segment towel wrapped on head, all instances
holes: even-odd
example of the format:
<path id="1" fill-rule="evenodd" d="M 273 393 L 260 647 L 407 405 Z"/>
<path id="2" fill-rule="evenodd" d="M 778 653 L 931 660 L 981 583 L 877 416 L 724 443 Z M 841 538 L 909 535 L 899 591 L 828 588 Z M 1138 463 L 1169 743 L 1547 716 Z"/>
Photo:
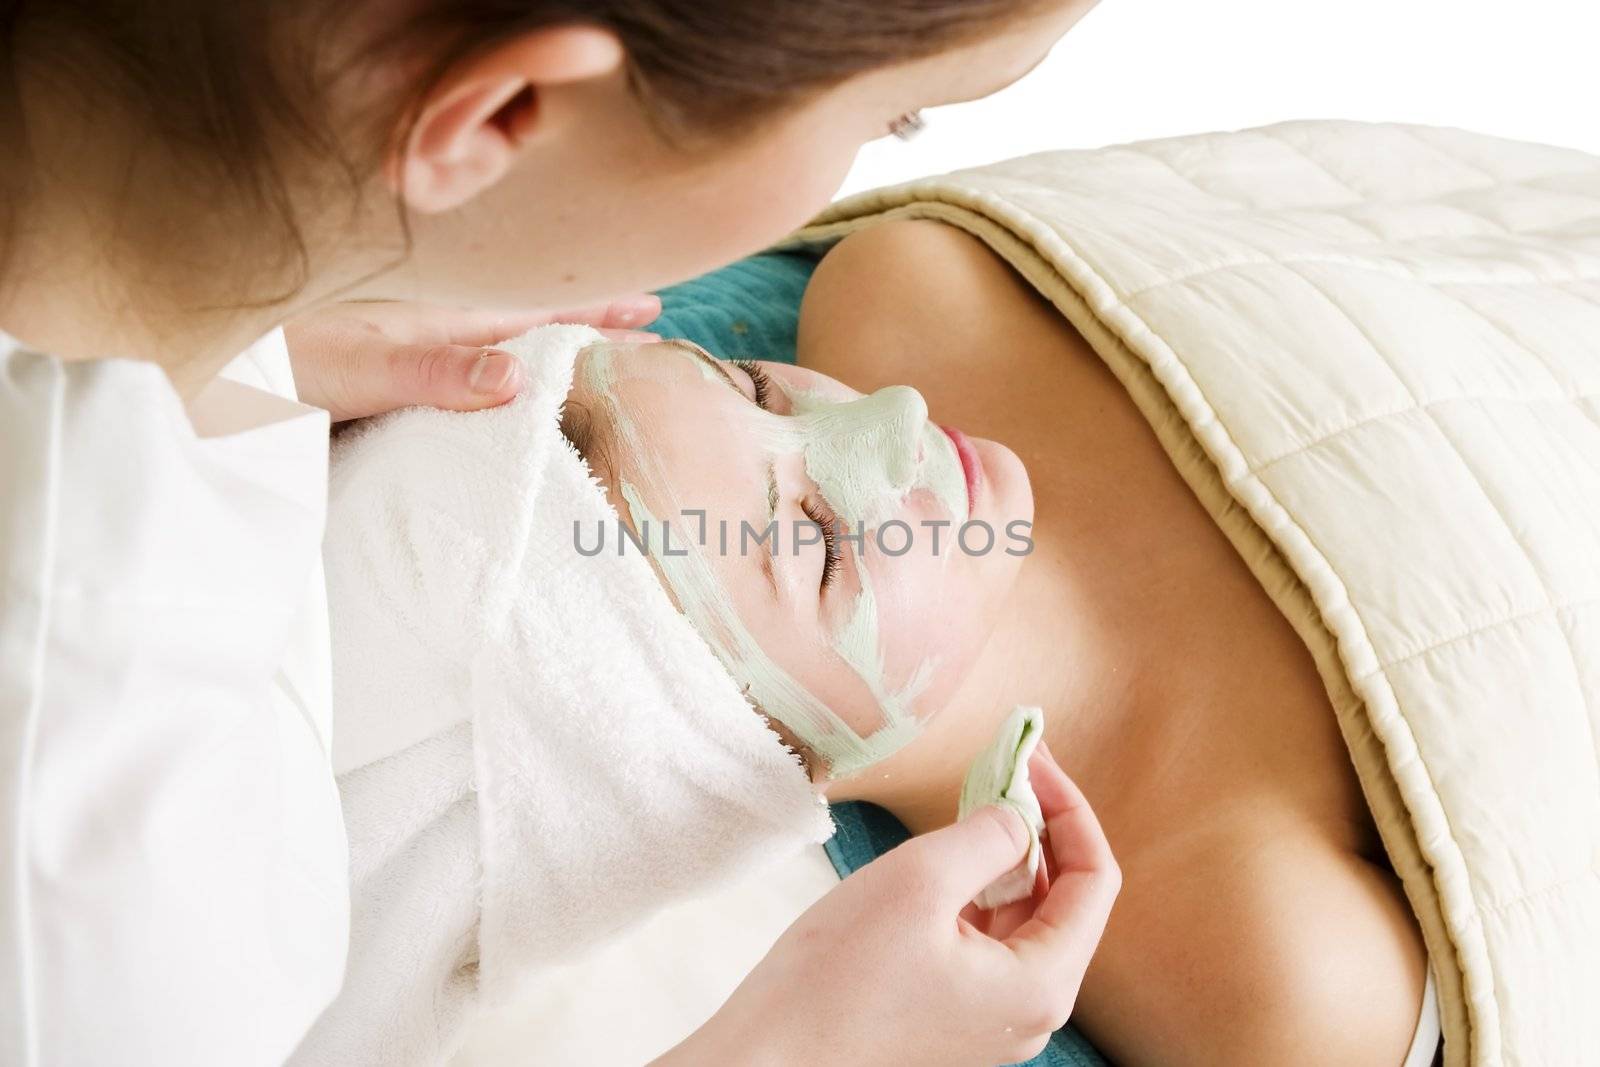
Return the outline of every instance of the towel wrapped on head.
<path id="1" fill-rule="evenodd" d="M 471 999 L 503 1000 L 527 971 L 568 960 L 669 903 L 723 883 L 830 835 L 832 823 L 801 767 L 671 602 L 641 553 L 580 555 L 574 531 L 618 520 L 603 490 L 558 427 L 580 349 L 601 337 L 588 327 L 543 327 L 502 346 L 525 360 L 528 385 L 504 408 L 469 414 L 413 409 L 372 420 L 336 442 L 325 548 L 334 657 L 335 761 L 344 794 L 353 865 L 353 938 L 347 987 L 301 1049 L 302 1062 L 431 1062 L 447 1054 Z"/>

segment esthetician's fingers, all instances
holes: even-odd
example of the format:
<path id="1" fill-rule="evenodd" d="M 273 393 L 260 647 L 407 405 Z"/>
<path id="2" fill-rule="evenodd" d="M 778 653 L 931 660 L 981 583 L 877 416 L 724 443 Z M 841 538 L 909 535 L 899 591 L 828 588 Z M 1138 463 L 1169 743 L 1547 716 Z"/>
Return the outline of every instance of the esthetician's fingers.
<path id="1" fill-rule="evenodd" d="M 498 406 L 516 397 L 523 384 L 523 366 L 518 358 L 503 350 L 458 345 L 397 346 L 373 361 L 373 367 L 386 366 L 386 371 L 370 373 L 357 387 L 354 399 L 336 419 L 361 417 L 409 406 L 426 406 L 458 411 L 472 411 Z M 599 331 L 615 340 L 636 341 L 656 340 L 653 334 L 608 329 Z"/>
<path id="2" fill-rule="evenodd" d="M 1039 961 L 1044 971 L 1075 989 L 1102 934 L 1121 884 L 1121 873 L 1100 824 L 1082 793 L 1041 744 L 1029 764 L 1030 781 L 1046 820 L 1044 835 L 1054 861 L 1054 872 L 1048 893 L 1029 919 L 1006 940 L 1020 958 Z"/>
<path id="3" fill-rule="evenodd" d="M 511 312 L 482 311 L 419 306 L 416 311 L 429 317 L 433 339 L 450 344 L 472 346 L 492 346 L 535 327 L 555 323 L 590 325 L 604 332 L 616 331 L 627 333 L 639 330 L 660 316 L 660 298 L 650 294 L 635 294 L 609 303 L 562 311 L 530 310 Z"/>
<path id="4" fill-rule="evenodd" d="M 1035 882 L 1030 896 L 989 911 L 978 912 L 979 918 L 973 921 L 975 927 L 995 940 L 1006 941 L 1022 926 L 1031 919 L 1048 894 L 1050 880 L 1042 861 L 1035 875 Z"/>
<path id="5" fill-rule="evenodd" d="M 933 904 L 946 914 L 957 915 L 989 884 L 1016 866 L 1024 857 L 1029 839 L 1021 817 L 1012 809 L 990 806 L 979 810 L 965 819 L 936 831 L 913 838 L 885 856 L 884 861 L 895 857 L 907 872 L 916 872 L 923 884 L 937 896 Z"/>
<path id="6" fill-rule="evenodd" d="M 297 388 L 303 402 L 326 408 L 336 422 L 411 406 L 431 406 L 454 410 L 475 410 L 500 405 L 515 396 L 521 387 L 521 368 L 513 356 L 490 347 L 536 326 L 556 321 L 588 323 L 611 335 L 637 340 L 654 339 L 654 335 L 630 331 L 628 325 L 648 322 L 659 313 L 659 299 L 642 295 L 600 306 L 567 312 L 484 312 L 399 303 L 355 303 L 329 306 L 284 325 Z"/>
<path id="7" fill-rule="evenodd" d="M 398 345 L 381 338 L 353 342 L 338 364 L 323 364 L 314 378 L 297 372 L 297 385 L 303 401 L 327 408 L 335 423 L 417 405 L 464 411 L 476 410 L 501 405 L 517 395 L 524 381 L 521 361 L 509 353 L 479 347 L 448 344 Z"/>

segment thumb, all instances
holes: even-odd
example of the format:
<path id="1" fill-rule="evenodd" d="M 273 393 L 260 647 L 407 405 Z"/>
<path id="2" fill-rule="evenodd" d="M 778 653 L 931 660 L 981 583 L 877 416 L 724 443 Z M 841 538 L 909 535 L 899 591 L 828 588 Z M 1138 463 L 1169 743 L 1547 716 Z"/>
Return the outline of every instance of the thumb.
<path id="1" fill-rule="evenodd" d="M 380 358 L 358 363 L 350 377 L 342 411 L 335 412 L 335 418 L 355 418 L 411 406 L 427 406 L 450 410 L 471 411 L 500 405 L 515 397 L 523 385 L 523 367 L 519 359 L 507 352 L 475 346 L 440 344 L 391 346 Z"/>
<path id="2" fill-rule="evenodd" d="M 913 884 L 931 885 L 939 897 L 938 904 L 954 913 L 978 896 L 984 888 L 1023 861 L 1030 839 L 1021 816 L 1009 808 L 988 805 L 959 822 L 908 841 L 889 853 L 881 862 L 893 860 L 896 872 L 913 880 Z"/>

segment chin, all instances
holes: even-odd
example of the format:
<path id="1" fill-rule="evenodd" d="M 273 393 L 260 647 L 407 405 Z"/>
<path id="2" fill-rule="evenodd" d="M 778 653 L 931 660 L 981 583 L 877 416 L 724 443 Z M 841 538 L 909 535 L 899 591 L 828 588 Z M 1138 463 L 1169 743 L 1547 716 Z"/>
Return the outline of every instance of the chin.
<path id="1" fill-rule="evenodd" d="M 1008 447 L 988 439 L 975 438 L 971 440 L 983 466 L 984 484 L 972 518 L 987 521 L 1001 531 L 1008 522 L 1019 520 L 1031 521 L 1034 514 L 1034 500 L 1027 470 L 1020 458 Z"/>

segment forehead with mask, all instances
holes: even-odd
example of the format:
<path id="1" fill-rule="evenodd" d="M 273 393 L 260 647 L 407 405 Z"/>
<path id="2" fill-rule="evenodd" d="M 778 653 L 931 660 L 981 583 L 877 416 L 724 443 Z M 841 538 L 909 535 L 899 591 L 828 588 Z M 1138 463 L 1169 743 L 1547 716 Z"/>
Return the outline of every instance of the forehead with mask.
<path id="1" fill-rule="evenodd" d="M 581 355 L 569 407 L 584 414 L 586 454 L 604 479 L 635 543 L 617 531 L 605 551 L 647 550 L 669 593 L 753 702 L 789 734 L 825 778 L 851 777 L 909 743 L 942 702 L 969 651 L 972 611 L 963 592 L 983 563 L 954 550 L 954 532 L 974 516 L 961 457 L 951 435 L 930 421 L 921 394 L 901 385 L 863 396 L 823 376 L 788 367 L 718 363 L 690 345 L 669 343 L 643 346 L 595 345 Z"/>

